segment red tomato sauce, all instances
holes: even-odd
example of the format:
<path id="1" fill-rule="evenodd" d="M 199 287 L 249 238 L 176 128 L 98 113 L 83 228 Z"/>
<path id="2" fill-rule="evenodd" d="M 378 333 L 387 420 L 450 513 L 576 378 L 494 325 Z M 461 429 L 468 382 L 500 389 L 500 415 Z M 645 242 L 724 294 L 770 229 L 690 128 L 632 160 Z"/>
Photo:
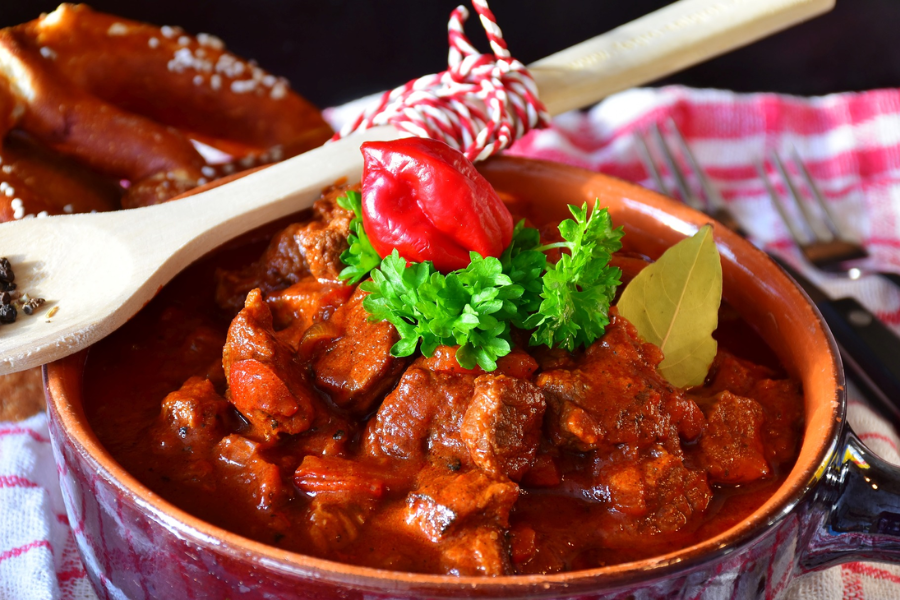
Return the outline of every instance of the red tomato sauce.
<path id="1" fill-rule="evenodd" d="M 331 193 L 304 218 L 267 239 L 243 240 L 188 268 L 127 325 L 91 349 L 84 378 L 87 416 L 105 447 L 134 477 L 176 506 L 225 529 L 280 548 L 352 564 L 402 571 L 486 576 L 570 571 L 631 561 L 678 549 L 715 535 L 746 518 L 777 489 L 796 458 L 803 421 L 803 399 L 799 383 L 787 377 L 766 345 L 726 304 L 720 311 L 719 352 L 704 386 L 687 390 L 674 389 L 657 371 L 661 351 L 641 341 L 633 327 L 614 313 L 606 334 L 588 348 L 572 353 L 528 346 L 525 334 L 493 374 L 459 368 L 452 347 L 441 347 L 433 357 L 394 358 L 389 351 L 398 338 L 391 324 L 368 322 L 359 291 L 336 280 L 350 214 L 335 205 Z"/>

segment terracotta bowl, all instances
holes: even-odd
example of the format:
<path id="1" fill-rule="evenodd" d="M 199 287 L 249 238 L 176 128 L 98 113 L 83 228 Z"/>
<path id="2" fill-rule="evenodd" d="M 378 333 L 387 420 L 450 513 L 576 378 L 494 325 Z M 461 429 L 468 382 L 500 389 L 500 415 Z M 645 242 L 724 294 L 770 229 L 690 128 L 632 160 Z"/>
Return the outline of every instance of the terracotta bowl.
<path id="1" fill-rule="evenodd" d="M 806 571 L 857 558 L 896 558 L 900 553 L 899 472 L 870 454 L 845 425 L 845 397 L 842 367 L 831 336 L 808 297 L 764 253 L 718 224 L 714 234 L 723 260 L 725 298 L 775 351 L 790 373 L 801 380 L 805 393 L 806 430 L 799 457 L 783 486 L 743 523 L 699 544 L 655 558 L 605 568 L 543 576 L 517 576 L 492 579 L 399 573 L 346 565 L 288 552 L 249 540 L 199 520 L 158 497 L 123 469 L 101 445 L 86 419 L 82 404 L 82 375 L 86 352 L 45 366 L 51 433 L 67 509 L 87 571 L 101 598 L 303 598 L 540 597 L 563 598 L 703 597 L 770 598 L 780 596 L 791 578 Z M 484 164 L 481 170 L 502 194 L 532 202 L 547 220 L 567 217 L 566 205 L 597 199 L 609 207 L 614 223 L 625 225 L 625 247 L 653 257 L 711 220 L 706 216 L 645 189 L 595 173 L 558 164 L 503 157 Z"/>

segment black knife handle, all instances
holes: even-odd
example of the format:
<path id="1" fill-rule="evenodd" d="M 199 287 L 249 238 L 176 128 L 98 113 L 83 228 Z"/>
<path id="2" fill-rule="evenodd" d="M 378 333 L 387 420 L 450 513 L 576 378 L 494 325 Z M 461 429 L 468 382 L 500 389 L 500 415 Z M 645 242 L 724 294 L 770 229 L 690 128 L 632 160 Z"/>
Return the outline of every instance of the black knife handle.
<path id="1" fill-rule="evenodd" d="M 848 368 L 866 379 L 881 392 L 882 400 L 891 404 L 890 409 L 896 415 L 900 415 L 900 338 L 857 301 L 852 298 L 843 298 L 838 300 L 820 301 L 817 305 L 842 351 L 842 356 Z"/>
<path id="2" fill-rule="evenodd" d="M 900 287 L 900 274 L 889 272 L 882 271 L 877 273 L 880 276 L 886 279 L 895 285 Z"/>

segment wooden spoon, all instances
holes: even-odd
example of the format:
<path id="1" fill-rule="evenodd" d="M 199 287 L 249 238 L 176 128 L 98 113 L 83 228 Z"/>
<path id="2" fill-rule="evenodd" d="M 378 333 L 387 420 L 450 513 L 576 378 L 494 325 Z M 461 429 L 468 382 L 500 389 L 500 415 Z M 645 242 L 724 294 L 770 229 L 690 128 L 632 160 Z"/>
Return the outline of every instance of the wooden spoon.
<path id="1" fill-rule="evenodd" d="M 65 215 L 0 224 L 0 256 L 8 256 L 14 267 L 19 290 L 48 301 L 33 317 L 21 316 L 14 324 L 0 326 L 0 375 L 43 364 L 80 350 L 109 334 L 133 315 L 184 267 L 224 242 L 261 225 L 310 206 L 324 188 L 343 177 L 357 181 L 363 164 L 358 145 L 365 141 L 394 139 L 401 134 L 392 127 L 382 127 L 327 145 L 219 187 L 176 202 L 125 211 L 97 214 Z M 612 93 L 657 78 L 755 40 L 830 9 L 835 0 L 681 0 L 644 17 L 530 65 L 548 112 L 556 114 L 595 102 Z"/>

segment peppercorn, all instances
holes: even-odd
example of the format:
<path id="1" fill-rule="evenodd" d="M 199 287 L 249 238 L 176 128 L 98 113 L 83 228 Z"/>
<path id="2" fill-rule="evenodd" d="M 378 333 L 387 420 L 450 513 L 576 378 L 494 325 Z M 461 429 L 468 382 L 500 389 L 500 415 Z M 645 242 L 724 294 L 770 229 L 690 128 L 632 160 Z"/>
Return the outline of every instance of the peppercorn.
<path id="1" fill-rule="evenodd" d="M 45 303 L 45 300 L 42 298 L 32 298 L 25 303 L 23 307 L 23 311 L 28 315 L 32 315 L 34 311 Z"/>
<path id="2" fill-rule="evenodd" d="M 9 261 L 5 256 L 0 259 L 0 281 L 8 283 L 13 283 L 15 279 L 15 275 Z"/>
<path id="3" fill-rule="evenodd" d="M 15 307 L 11 304 L 7 304 L 0 306 L 0 323 L 5 324 L 10 324 L 16 321 L 17 315 L 17 311 Z"/>
<path id="4" fill-rule="evenodd" d="M 0 305 L 5 305 L 10 304 L 12 299 L 10 294 L 6 291 L 3 291 L 0 295 Z"/>

